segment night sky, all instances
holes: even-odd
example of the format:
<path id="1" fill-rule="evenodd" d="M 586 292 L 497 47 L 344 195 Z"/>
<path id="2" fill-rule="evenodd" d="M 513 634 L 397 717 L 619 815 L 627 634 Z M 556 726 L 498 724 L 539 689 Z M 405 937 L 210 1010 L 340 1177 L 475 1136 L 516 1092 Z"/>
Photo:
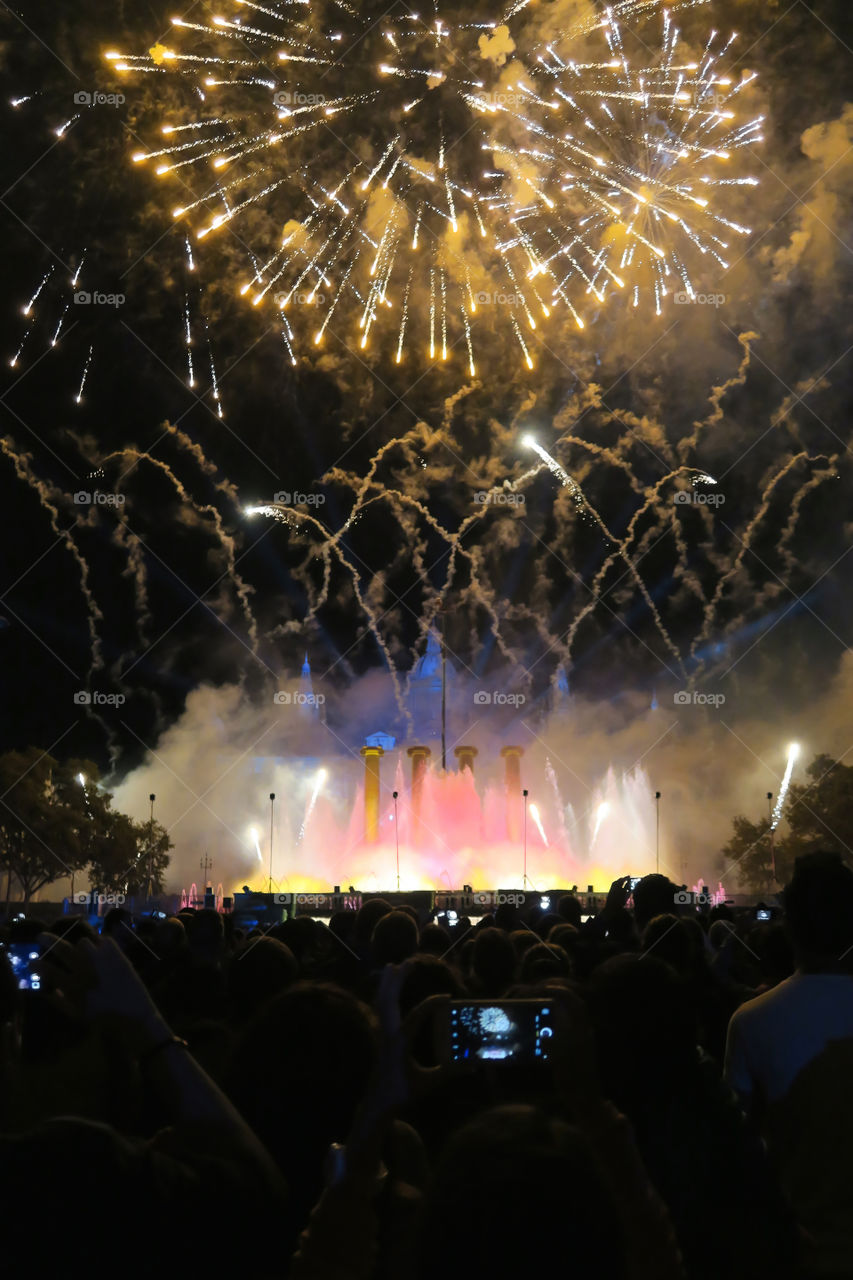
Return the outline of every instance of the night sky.
<path id="1" fill-rule="evenodd" d="M 359 738 L 347 719 L 362 685 L 397 718 L 388 662 L 404 683 L 442 595 L 452 662 L 474 684 L 527 690 L 528 705 L 543 706 L 561 665 L 578 705 L 570 740 L 588 733 L 596 767 L 651 748 L 656 731 L 646 716 L 653 697 L 671 720 L 675 691 L 724 692 L 726 730 L 701 710 L 674 731 L 709 800 L 772 741 L 802 733 L 808 749 L 845 753 L 851 626 L 850 310 L 853 191 L 853 37 L 846 3 L 714 3 L 676 14 L 689 45 L 711 29 L 739 32 L 727 66 L 758 73 L 744 115 L 765 115 L 763 138 L 736 161 L 761 184 L 723 197 L 729 215 L 750 223 L 727 272 L 708 256 L 690 267 L 697 292 L 725 297 L 720 306 L 665 304 L 661 317 L 616 298 L 590 310 L 582 333 L 562 311 L 527 337 L 534 369 L 524 366 L 512 328 L 488 320 L 478 339 L 475 378 L 456 349 L 446 364 L 415 352 L 397 367 L 390 340 L 362 352 L 340 316 L 316 353 L 304 346 L 293 368 L 273 313 L 238 296 L 247 253 L 283 221 L 279 208 L 248 209 L 238 231 L 192 243 L 196 272 L 187 273 L 186 224 L 172 222 L 173 191 L 130 155 L 155 144 L 165 112 L 188 120 L 187 94 L 164 76 L 118 74 L 102 56 L 109 50 L 144 53 L 167 36 L 173 5 L 80 2 L 71 8 L 17 1 L 0 14 L 4 79 L 2 372 L 2 749 L 37 745 L 92 758 L 120 780 L 180 719 L 194 688 L 238 689 L 241 706 L 266 705 L 282 674 L 295 676 L 307 649 L 316 681 L 323 680 L 342 740 Z M 314 513 L 330 535 L 344 525 L 368 476 L 367 505 L 326 555 L 318 528 L 244 512 L 282 491 L 325 495 Z M 631 524 L 661 477 L 684 463 L 715 478 L 720 505 L 673 510 L 674 482 Z M 562 29 L 592 10 L 579 4 L 534 2 L 517 21 Z M 614 538 L 520 441 L 527 432 L 561 462 Z M 475 510 L 475 492 L 514 483 L 533 468 L 520 502 Z M 77 287 L 124 302 L 75 304 L 72 281 L 85 251 Z M 96 710 L 74 704 L 78 690 L 125 698 Z M 632 573 L 622 558 L 596 576 L 630 527 Z M 184 309 L 189 310 L 197 386 L 188 388 Z M 201 3 L 179 8 L 185 21 L 205 22 L 220 9 Z M 75 94 L 124 94 L 125 103 L 75 104 Z M 73 495 L 96 490 L 124 500 L 80 505 Z M 21 313 L 48 271 L 31 319 Z M 210 387 L 212 352 L 224 417 Z M 474 514 L 457 546 L 452 535 Z"/>

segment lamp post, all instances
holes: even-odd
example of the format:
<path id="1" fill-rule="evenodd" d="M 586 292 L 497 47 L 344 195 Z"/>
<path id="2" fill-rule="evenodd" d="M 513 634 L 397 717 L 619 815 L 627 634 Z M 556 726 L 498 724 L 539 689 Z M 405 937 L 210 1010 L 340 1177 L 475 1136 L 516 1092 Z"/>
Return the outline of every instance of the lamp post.
<path id="1" fill-rule="evenodd" d="M 659 846 L 660 824 L 660 807 L 661 791 L 655 791 L 656 815 L 656 873 L 659 873 Z"/>
<path id="2" fill-rule="evenodd" d="M 523 797 L 523 858 L 524 862 L 523 871 L 523 888 L 526 888 L 528 883 L 527 870 L 527 818 L 528 796 L 528 789 L 523 789 L 522 793 Z"/>
<path id="3" fill-rule="evenodd" d="M 276 798 L 275 793 L 269 793 L 270 807 L 270 820 L 269 865 L 269 884 L 268 893 L 272 893 L 273 846 L 274 814 L 274 803 Z"/>
<path id="4" fill-rule="evenodd" d="M 396 841 L 396 867 L 397 893 L 400 894 L 400 867 L 399 844 L 398 811 L 398 793 L 395 789 L 392 793 L 394 804 L 395 837 Z"/>
<path id="5" fill-rule="evenodd" d="M 150 808 L 149 827 L 149 841 L 148 892 L 147 896 L 149 903 L 153 896 L 153 834 L 155 793 L 149 793 Z"/>

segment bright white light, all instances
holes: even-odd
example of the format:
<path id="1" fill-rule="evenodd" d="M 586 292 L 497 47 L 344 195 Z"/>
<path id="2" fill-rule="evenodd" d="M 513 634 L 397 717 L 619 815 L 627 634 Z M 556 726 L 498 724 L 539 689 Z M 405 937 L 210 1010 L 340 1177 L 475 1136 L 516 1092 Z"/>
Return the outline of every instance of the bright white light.
<path id="1" fill-rule="evenodd" d="M 799 743 L 790 743 L 788 749 L 788 754 L 785 771 L 771 819 L 771 831 L 775 830 L 781 818 L 784 804 L 791 777 L 794 764 L 800 753 Z"/>

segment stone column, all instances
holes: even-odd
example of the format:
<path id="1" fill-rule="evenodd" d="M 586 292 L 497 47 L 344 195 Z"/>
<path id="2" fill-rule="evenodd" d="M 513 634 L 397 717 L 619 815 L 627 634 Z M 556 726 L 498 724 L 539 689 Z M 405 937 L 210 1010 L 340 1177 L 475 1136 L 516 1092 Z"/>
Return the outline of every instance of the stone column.
<path id="1" fill-rule="evenodd" d="M 521 839 L 522 789 L 520 762 L 524 749 L 518 746 L 504 746 L 500 753 L 505 762 L 506 819 L 508 839 L 513 843 Z"/>
<path id="2" fill-rule="evenodd" d="M 470 745 L 461 745 L 454 748 L 454 753 L 459 763 L 459 771 L 461 772 L 465 769 L 469 769 L 473 776 L 474 771 L 474 760 L 478 753 L 478 749 Z"/>
<path id="3" fill-rule="evenodd" d="M 360 753 L 365 762 L 364 785 L 365 842 L 376 843 L 379 837 L 380 813 L 380 760 L 384 753 L 383 748 L 376 746 L 362 746 Z"/>
<path id="4" fill-rule="evenodd" d="M 413 834 L 416 841 L 421 835 L 421 808 L 423 785 L 431 755 L 431 749 L 425 746 L 412 746 L 407 749 L 407 753 L 412 762 L 411 789 L 412 821 Z"/>

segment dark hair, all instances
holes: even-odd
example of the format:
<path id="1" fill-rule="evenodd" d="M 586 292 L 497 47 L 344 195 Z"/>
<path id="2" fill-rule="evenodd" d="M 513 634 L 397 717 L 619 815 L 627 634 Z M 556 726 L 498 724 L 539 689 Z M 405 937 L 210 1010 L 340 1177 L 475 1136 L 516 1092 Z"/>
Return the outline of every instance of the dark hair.
<path id="1" fill-rule="evenodd" d="M 527 950 L 522 961 L 520 979 L 522 983 L 537 983 L 552 978 L 568 978 L 572 974 L 569 956 L 561 946 L 547 942 L 539 942 L 533 947 Z"/>
<path id="2" fill-rule="evenodd" d="M 784 891 L 783 899 L 788 925 L 795 949 L 801 957 L 839 962 L 853 946 L 853 873 L 836 852 L 816 852 L 796 858 L 792 879 Z"/>
<path id="3" fill-rule="evenodd" d="M 561 1240 L 571 1242 L 571 1274 L 621 1280 L 625 1275 L 625 1244 L 615 1207 L 596 1170 L 596 1163 L 581 1137 L 569 1125 L 530 1105 L 507 1105 L 484 1111 L 451 1136 L 436 1166 L 424 1220 L 421 1255 L 423 1280 L 436 1274 L 434 1241 L 440 1241 L 443 1280 L 466 1280 L 472 1273 L 472 1242 L 499 1242 L 499 1252 L 475 1272 L 500 1277 L 516 1277 L 528 1272 L 544 1228 L 549 1236 L 556 1230 Z"/>
<path id="4" fill-rule="evenodd" d="M 298 972 L 297 962 L 291 950 L 283 943 L 273 938 L 264 937 L 239 944 L 229 963 L 227 981 L 233 1012 L 238 1019 L 245 1020 L 294 983 Z"/>
<path id="5" fill-rule="evenodd" d="M 450 946 L 450 939 L 448 933 L 439 925 L 435 923 L 428 923 L 421 931 L 418 943 L 418 952 L 426 955 L 443 956 Z"/>
<path id="6" fill-rule="evenodd" d="M 664 875 L 653 873 L 642 878 L 635 887 L 633 891 L 634 914 L 638 929 L 642 932 L 648 922 L 655 916 L 672 912 L 675 902 L 676 886 Z"/>
<path id="7" fill-rule="evenodd" d="M 374 963 L 380 966 L 388 964 L 399 964 L 413 955 L 418 947 L 418 930 L 416 922 L 409 913 L 401 910 L 394 910 L 381 918 L 375 926 L 371 939 L 371 950 Z"/>
<path id="8" fill-rule="evenodd" d="M 560 899 L 558 905 L 558 913 L 564 921 L 577 927 L 581 924 L 582 908 L 580 900 L 573 894 L 565 894 Z"/>

